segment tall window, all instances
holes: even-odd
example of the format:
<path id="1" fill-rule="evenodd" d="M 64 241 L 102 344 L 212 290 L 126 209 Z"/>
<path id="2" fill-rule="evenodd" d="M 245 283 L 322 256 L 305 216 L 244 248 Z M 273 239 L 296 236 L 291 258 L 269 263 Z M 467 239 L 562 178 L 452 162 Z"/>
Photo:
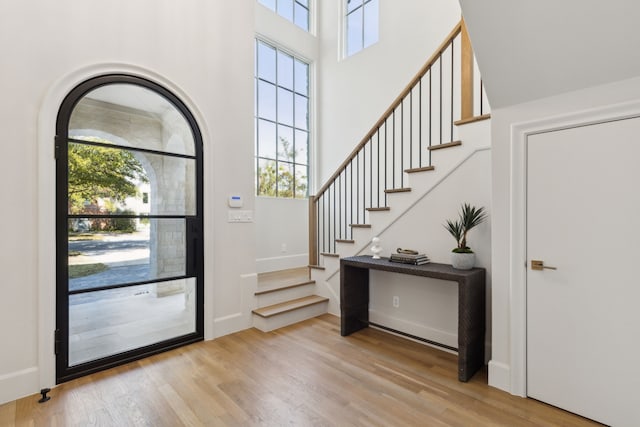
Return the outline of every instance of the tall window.
<path id="1" fill-rule="evenodd" d="M 279 15 L 292 22 L 299 27 L 306 31 L 309 31 L 309 0 L 257 0 L 264 6 L 278 13 Z"/>
<path id="2" fill-rule="evenodd" d="M 306 198 L 308 193 L 309 100 L 309 65 L 301 60 L 274 47 L 260 40 L 256 40 L 255 103 L 255 124 L 257 195 L 262 196 L 297 198 Z"/>
<path id="3" fill-rule="evenodd" d="M 378 0 L 347 0 L 346 5 L 346 56 L 350 56 L 377 42 L 379 35 L 378 27 L 379 17 L 379 7 Z"/>

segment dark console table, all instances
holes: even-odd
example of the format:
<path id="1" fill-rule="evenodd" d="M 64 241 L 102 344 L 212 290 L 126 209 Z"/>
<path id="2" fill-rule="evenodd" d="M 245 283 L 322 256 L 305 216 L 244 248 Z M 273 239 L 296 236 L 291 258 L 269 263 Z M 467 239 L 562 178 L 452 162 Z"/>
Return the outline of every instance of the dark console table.
<path id="1" fill-rule="evenodd" d="M 370 256 L 354 256 L 340 259 L 341 335 L 346 336 L 369 325 L 369 270 L 380 270 L 452 281 L 458 283 L 458 379 L 467 382 L 484 363 L 485 313 L 485 281 L 486 271 L 482 268 L 474 268 L 470 270 L 456 270 L 451 265 L 434 263 L 419 266 L 392 262 L 385 258 L 374 259 Z"/>

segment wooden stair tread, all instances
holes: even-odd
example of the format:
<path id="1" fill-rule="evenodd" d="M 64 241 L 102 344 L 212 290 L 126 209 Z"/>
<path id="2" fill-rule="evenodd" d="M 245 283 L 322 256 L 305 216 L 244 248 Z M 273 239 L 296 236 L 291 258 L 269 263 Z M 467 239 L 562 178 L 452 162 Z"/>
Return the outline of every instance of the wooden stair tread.
<path id="1" fill-rule="evenodd" d="M 428 150 L 432 151 L 435 150 L 443 149 L 458 146 L 459 146 L 463 143 L 459 140 L 457 141 L 452 141 L 452 142 L 435 145 L 428 147 Z"/>
<path id="2" fill-rule="evenodd" d="M 476 122 L 486 120 L 491 118 L 491 114 L 482 114 L 484 115 L 474 116 L 466 119 L 462 119 L 454 122 L 454 125 L 458 126 Z"/>
<path id="3" fill-rule="evenodd" d="M 308 281 L 292 284 L 287 284 L 280 286 L 275 287 L 271 287 L 267 289 L 262 289 L 255 292 L 254 295 L 258 296 L 288 289 L 291 289 L 312 284 L 315 284 L 315 280 L 308 280 Z"/>
<path id="4" fill-rule="evenodd" d="M 340 255 L 336 253 L 329 253 L 323 252 L 325 253 L 321 253 L 319 254 L 325 256 L 330 257 L 339 257 Z"/>
<path id="5" fill-rule="evenodd" d="M 424 167 L 414 168 L 409 169 L 405 169 L 404 173 L 414 173 L 421 172 L 432 171 L 436 168 L 433 166 L 428 166 Z"/>
<path id="6" fill-rule="evenodd" d="M 346 243 L 351 244 L 355 243 L 355 240 L 347 239 L 336 239 L 335 242 L 338 243 Z"/>
<path id="7" fill-rule="evenodd" d="M 369 207 L 371 208 L 366 208 L 366 210 L 371 212 L 382 211 L 389 211 L 390 209 L 390 207 Z"/>
<path id="8" fill-rule="evenodd" d="M 256 309 L 251 312 L 257 315 L 266 318 L 291 311 L 301 308 L 325 302 L 330 299 L 315 295 L 305 297 L 296 299 Z"/>
<path id="9" fill-rule="evenodd" d="M 350 224 L 350 227 L 357 228 L 371 228 L 371 224 Z"/>
<path id="10" fill-rule="evenodd" d="M 320 265 L 309 265 L 309 268 L 319 270 L 325 270 L 325 267 Z"/>
<path id="11" fill-rule="evenodd" d="M 404 187 L 406 188 L 401 188 L 385 189 L 384 192 L 387 193 L 395 193 L 406 192 L 410 192 L 412 188 L 408 187 Z"/>

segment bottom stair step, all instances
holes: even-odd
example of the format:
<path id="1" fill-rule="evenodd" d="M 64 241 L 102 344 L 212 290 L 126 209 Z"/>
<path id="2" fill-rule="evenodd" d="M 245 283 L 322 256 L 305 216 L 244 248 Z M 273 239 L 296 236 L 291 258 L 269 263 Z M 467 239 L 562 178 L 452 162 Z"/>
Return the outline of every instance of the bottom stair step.
<path id="1" fill-rule="evenodd" d="M 260 308 L 253 310 L 254 315 L 254 326 L 259 329 L 266 332 L 326 313 L 328 309 L 328 298 L 315 295 L 304 297 Z"/>

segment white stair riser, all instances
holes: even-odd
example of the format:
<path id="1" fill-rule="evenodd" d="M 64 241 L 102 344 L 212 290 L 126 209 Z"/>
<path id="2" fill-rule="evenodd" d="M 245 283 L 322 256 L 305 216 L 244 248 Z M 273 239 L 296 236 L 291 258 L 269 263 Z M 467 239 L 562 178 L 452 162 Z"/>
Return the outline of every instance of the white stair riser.
<path id="1" fill-rule="evenodd" d="M 309 284 L 292 288 L 283 289 L 276 291 L 260 295 L 257 296 L 257 307 L 259 308 L 295 299 L 312 295 L 314 293 L 316 285 L 314 284 Z"/>
<path id="2" fill-rule="evenodd" d="M 266 318 L 253 314 L 253 326 L 258 329 L 264 332 L 267 332 L 305 320 L 327 313 L 328 307 L 328 301 L 290 311 Z"/>
<path id="3" fill-rule="evenodd" d="M 330 270 L 334 270 L 339 267 L 339 263 L 340 258 L 338 257 L 321 256 L 321 260 L 322 264 L 325 268 Z M 340 254 L 340 257 L 343 257 L 345 255 Z"/>

